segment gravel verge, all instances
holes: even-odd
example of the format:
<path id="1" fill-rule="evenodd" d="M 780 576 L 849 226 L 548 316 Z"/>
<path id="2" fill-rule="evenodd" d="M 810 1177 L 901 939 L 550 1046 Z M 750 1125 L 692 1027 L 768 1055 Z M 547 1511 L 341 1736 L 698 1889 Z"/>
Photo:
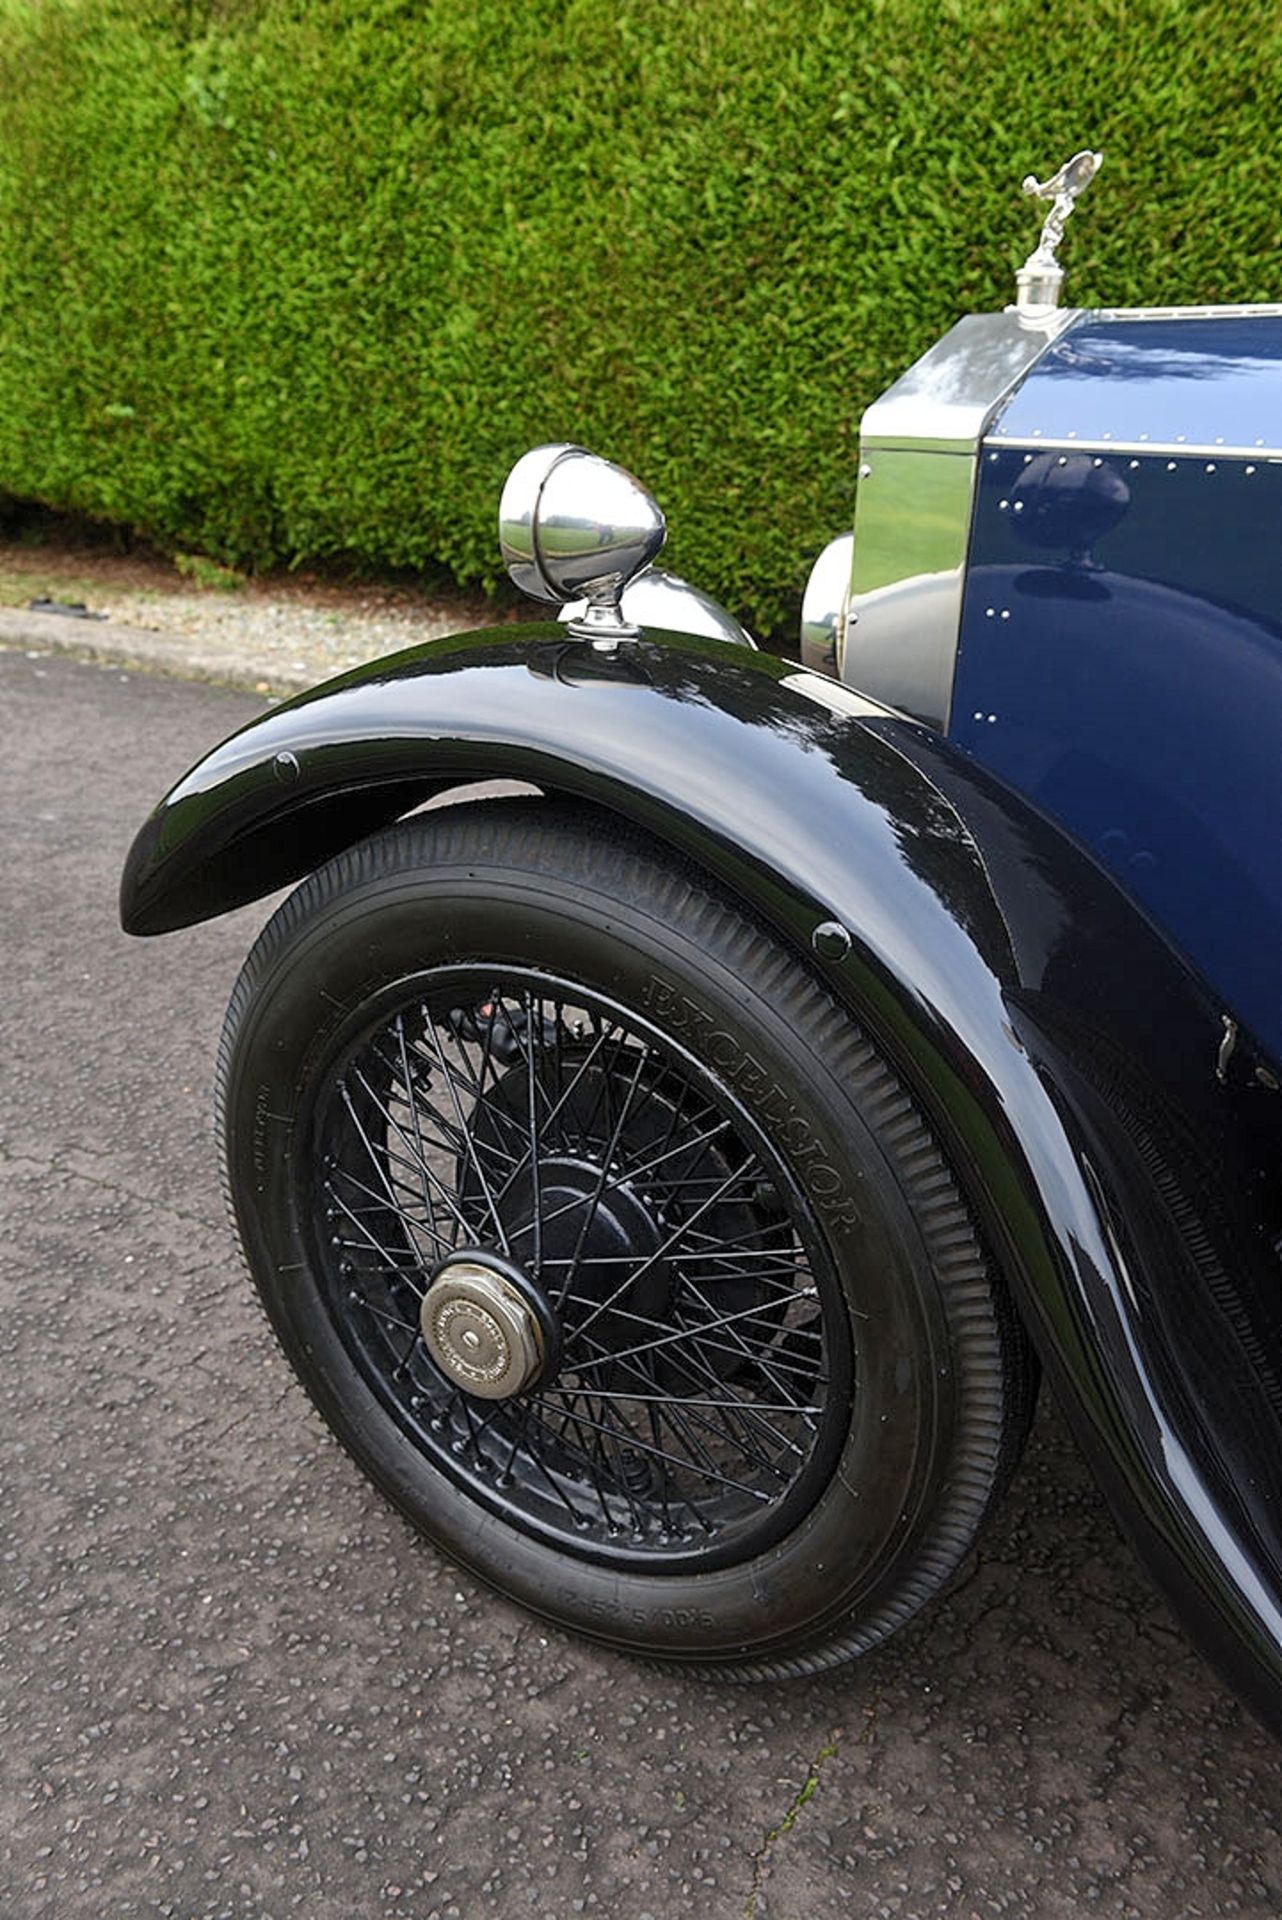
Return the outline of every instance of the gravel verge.
<path id="1" fill-rule="evenodd" d="M 0 608 L 0 646 L 61 654 L 276 695 L 287 695 L 402 648 L 468 628 L 486 611 L 461 607 L 382 616 L 310 606 L 295 598 L 283 603 L 237 595 L 201 594 L 136 605 L 124 599 L 113 604 L 111 617 L 86 617 L 22 608 Z"/>

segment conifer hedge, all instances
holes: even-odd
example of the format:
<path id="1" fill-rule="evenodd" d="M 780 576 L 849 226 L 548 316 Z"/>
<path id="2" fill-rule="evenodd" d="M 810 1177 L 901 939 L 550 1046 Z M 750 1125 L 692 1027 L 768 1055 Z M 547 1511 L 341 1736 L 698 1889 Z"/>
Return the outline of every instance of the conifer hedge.
<path id="1" fill-rule="evenodd" d="M 1100 0 L 1088 9 L 1033 0 L 393 0 L 0 0 L 0 491 L 101 517 L 244 566 L 343 553 L 377 565 L 445 566 L 465 582 L 495 575 L 495 498 L 511 460 L 539 440 L 578 439 L 638 470 L 667 509 L 671 563 L 767 630 L 788 619 L 815 550 L 850 517 L 860 409 L 961 312 L 1002 305 L 1038 225 L 1017 184 L 1090 142 L 1107 155 L 1063 250 L 1075 304 L 1276 299 L 1282 292 L 1282 15 L 1241 0 Z"/>

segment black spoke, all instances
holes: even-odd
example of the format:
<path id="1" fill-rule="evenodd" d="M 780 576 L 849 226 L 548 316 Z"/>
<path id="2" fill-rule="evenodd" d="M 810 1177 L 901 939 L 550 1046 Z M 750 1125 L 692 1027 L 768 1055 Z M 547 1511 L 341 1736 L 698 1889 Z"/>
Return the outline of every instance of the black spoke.
<path id="1" fill-rule="evenodd" d="M 411 1274 L 420 1270 L 412 1255 L 403 1256 L 387 1247 L 371 1230 L 360 1217 L 349 1208 L 339 1195 L 330 1190 L 336 1209 L 348 1219 L 361 1235 L 364 1247 L 375 1253 L 383 1264 L 384 1270 L 401 1279 L 408 1279 Z M 402 1264 L 403 1260 L 408 1260 L 408 1264 Z"/>
<path id="2" fill-rule="evenodd" d="M 710 1406 L 706 1394 L 724 1390 L 724 1382 L 700 1350 L 688 1347 L 666 1353 L 664 1363 L 690 1383 L 703 1389 L 700 1395 L 684 1396 L 669 1391 L 662 1395 L 635 1392 L 630 1385 L 619 1389 L 619 1397 L 627 1401 L 662 1403 L 668 1410 L 678 1406 L 690 1409 Z M 763 1417 L 766 1412 L 777 1414 L 787 1411 L 776 1404 L 721 1400 L 715 1408 L 724 1416 L 724 1424 L 734 1428 L 746 1450 L 754 1444 L 745 1434 L 764 1435 L 767 1446 L 802 1457 L 804 1450 L 789 1436 Z M 646 1388 L 657 1386 L 657 1375 L 647 1364 L 644 1352 L 632 1358 L 613 1356 L 614 1369 L 642 1382 Z"/>
<path id="3" fill-rule="evenodd" d="M 694 1471 L 701 1476 L 749 1495 L 753 1500 L 764 1501 L 770 1497 L 767 1492 L 731 1478 L 717 1469 L 709 1455 L 704 1455 L 705 1464 L 690 1457 L 675 1454 L 668 1450 L 653 1446 L 630 1434 L 628 1444 L 639 1452 L 653 1456 L 665 1463 L 685 1472 Z M 580 1422 L 595 1431 L 608 1435 L 619 1431 L 599 1421 L 593 1421 L 586 1413 L 576 1412 L 568 1416 L 576 1423 Z"/>
<path id="4" fill-rule="evenodd" d="M 563 1090 L 560 1097 L 545 1116 L 545 1131 L 558 1120 L 592 1066 L 605 1042 L 605 1035 L 600 1035 L 594 1045 L 592 1050 L 580 1064 L 570 1085 Z M 530 1150 L 528 1145 L 526 1151 L 508 1177 L 507 1186 L 529 1165 Z M 498 1196 L 503 1199 L 507 1187 Z"/>
<path id="5" fill-rule="evenodd" d="M 656 1251 L 648 1256 L 632 1274 L 587 1317 L 580 1330 L 585 1330 L 619 1298 L 649 1272 L 656 1262 L 674 1250 L 686 1232 L 686 1225 L 682 1224 L 676 1228 Z M 734 1186 L 741 1183 L 744 1177 L 742 1170 L 734 1170 L 720 1185 L 716 1193 L 702 1201 L 695 1217 L 707 1212 L 713 1204 Z"/>
<path id="6" fill-rule="evenodd" d="M 664 1322 L 617 1307 L 611 1310 L 615 1318 L 649 1328 L 663 1337 L 675 1331 L 669 1322 Z M 803 1364 L 791 1361 L 776 1353 L 772 1358 L 772 1364 L 784 1372 L 792 1371 L 819 1385 L 825 1384 L 824 1377 L 815 1375 L 813 1369 Z M 706 1340 L 703 1326 L 686 1329 L 693 1335 L 698 1335 L 700 1344 L 715 1352 L 726 1354 L 733 1358 L 742 1357 L 742 1346 Z M 820 1342 L 823 1335 L 804 1327 L 789 1327 L 788 1332 L 790 1340 L 805 1339 Z M 567 1303 L 573 1306 L 592 1304 L 577 1295 L 566 1295 Z M 642 1353 L 648 1349 L 641 1347 L 635 1350 Z"/>
<path id="7" fill-rule="evenodd" d="M 410 1155 L 408 1161 L 402 1162 L 432 1181 L 448 1209 L 465 1229 L 467 1221 L 455 1202 L 447 1185 L 425 1160 L 420 1163 L 414 1156 L 413 1141 L 387 1106 L 378 1096 L 365 1078 L 357 1074 L 360 1085 Z M 368 1158 L 383 1178 L 394 1207 L 398 1204 L 390 1184 L 383 1172 L 384 1162 L 393 1159 L 389 1148 L 380 1155 L 375 1149 L 345 1087 L 344 1099 L 360 1133 Z"/>
<path id="8" fill-rule="evenodd" d="M 537 1077 L 533 1041 L 534 1005 L 531 994 L 524 995 L 523 1007 L 526 1017 L 526 1036 L 524 1044 L 528 1106 L 530 1170 L 531 1174 L 534 1266 L 536 1274 L 542 1271 L 542 1204 L 540 1182 L 541 1141 L 538 1114 L 540 1088 Z"/>
<path id="9" fill-rule="evenodd" d="M 742 1338 L 742 1328 L 736 1319 L 731 1337 L 732 1341 L 741 1346 L 746 1359 L 751 1362 L 769 1384 L 776 1387 L 782 1402 L 788 1410 L 807 1418 L 810 1414 L 820 1410 L 803 1407 L 794 1403 L 788 1398 L 786 1390 L 779 1385 L 772 1367 L 768 1348 L 764 1349 L 759 1345 L 753 1346 Z M 699 1303 L 707 1307 L 707 1301 L 693 1284 L 691 1289 Z M 731 1323 L 723 1317 L 716 1325 L 727 1325 Z"/>
<path id="10" fill-rule="evenodd" d="M 416 1340 L 419 1334 L 419 1328 L 414 1325 L 386 1312 L 372 1304 L 368 1299 L 358 1296 L 355 1301 L 366 1312 L 372 1315 L 384 1324 L 405 1332 L 409 1332 Z M 410 1350 L 414 1347 L 412 1339 Z"/>
<path id="11" fill-rule="evenodd" d="M 642 1050 L 606 1147 L 603 1153 L 600 1173 L 584 1209 L 584 1217 L 572 1252 L 567 1263 L 567 1271 L 556 1299 L 556 1306 L 561 1307 L 577 1272 L 589 1231 L 597 1215 L 601 1199 L 607 1185 L 610 1171 L 622 1131 L 648 1059 L 648 1052 Z"/>
<path id="12" fill-rule="evenodd" d="M 465 1120 L 454 1079 L 433 1026 L 429 1022 L 428 1031 L 432 1038 L 437 1060 L 453 1105 L 465 1150 L 497 1233 L 499 1244 L 508 1252 L 508 1241 L 502 1218 L 497 1209 L 472 1132 Z"/>

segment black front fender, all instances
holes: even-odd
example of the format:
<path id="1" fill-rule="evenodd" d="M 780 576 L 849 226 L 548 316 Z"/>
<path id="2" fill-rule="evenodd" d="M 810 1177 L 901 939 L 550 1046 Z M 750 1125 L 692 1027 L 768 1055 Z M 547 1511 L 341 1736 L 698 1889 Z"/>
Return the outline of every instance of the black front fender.
<path id="1" fill-rule="evenodd" d="M 177 785 L 138 834 L 122 881 L 121 918 L 132 933 L 162 933 L 264 895 L 448 786 L 489 777 L 516 779 L 614 811 L 701 865 L 772 924 L 880 1042 L 931 1117 L 1014 1288 L 1028 1324 L 1118 1512 L 1188 1627 L 1262 1714 L 1282 1729 L 1282 1340 L 1277 1074 L 1242 1035 L 1226 1057 L 1224 1011 L 1102 871 L 1050 824 L 935 734 L 776 658 L 682 636 L 651 636 L 607 654 L 545 627 L 475 634 L 414 649 L 329 683 L 275 710 L 226 741 Z"/>

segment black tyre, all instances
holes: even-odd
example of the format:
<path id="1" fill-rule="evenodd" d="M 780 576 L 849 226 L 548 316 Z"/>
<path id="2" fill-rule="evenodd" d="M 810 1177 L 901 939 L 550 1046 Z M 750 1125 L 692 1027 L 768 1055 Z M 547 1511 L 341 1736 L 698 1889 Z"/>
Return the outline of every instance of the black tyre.
<path id="1" fill-rule="evenodd" d="M 809 1672 L 874 1646 L 940 1589 L 968 1549 L 1025 1435 L 1035 1373 L 1025 1340 L 927 1126 L 869 1042 L 793 954 L 695 873 L 591 812 L 535 800 L 472 804 L 417 817 L 343 855 L 300 886 L 259 937 L 233 994 L 220 1055 L 219 1089 L 232 1203 L 252 1277 L 293 1366 L 343 1445 L 430 1539 L 487 1581 L 552 1621 L 625 1649 L 742 1678 Z"/>

